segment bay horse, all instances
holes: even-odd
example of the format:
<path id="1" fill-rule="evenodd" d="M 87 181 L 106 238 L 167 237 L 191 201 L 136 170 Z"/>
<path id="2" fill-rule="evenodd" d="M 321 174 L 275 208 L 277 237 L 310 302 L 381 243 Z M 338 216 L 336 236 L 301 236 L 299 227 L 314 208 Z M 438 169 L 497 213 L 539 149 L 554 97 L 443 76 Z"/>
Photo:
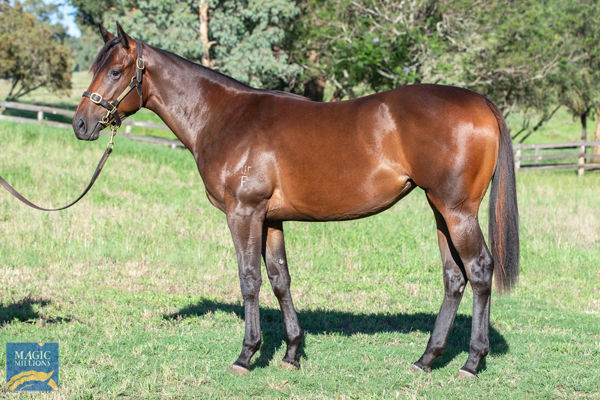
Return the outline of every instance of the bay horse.
<path id="1" fill-rule="evenodd" d="M 277 91 L 254 89 L 222 74 L 130 37 L 118 23 L 116 36 L 99 27 L 105 43 L 92 66 L 93 79 L 73 118 L 74 134 L 81 140 L 97 140 L 100 130 L 145 107 L 156 113 L 194 156 L 210 203 L 225 213 L 236 251 L 244 310 L 245 331 L 241 353 L 230 369 L 232 373 L 248 374 L 250 360 L 260 347 L 259 291 L 261 284 L 261 256 L 282 313 L 287 346 L 282 366 L 299 369 L 297 354 L 304 337 L 290 294 L 290 278 L 284 242 L 283 221 L 339 221 L 366 217 L 386 210 L 418 186 L 424 191 L 434 214 L 442 262 L 445 295 L 424 353 L 410 368 L 415 371 L 431 371 L 432 362 L 446 349 L 449 333 L 468 280 L 473 290 L 472 328 L 468 358 L 456 377 L 475 378 L 480 361 L 488 354 L 490 299 L 493 274 L 500 291 L 510 290 L 517 281 L 519 256 L 518 215 L 512 147 L 506 123 L 497 107 L 484 96 L 456 87 L 425 84 L 408 86 L 352 100 L 330 103 L 313 102 L 304 97 Z M 490 254 L 479 225 L 477 211 L 491 181 L 489 220 Z"/>

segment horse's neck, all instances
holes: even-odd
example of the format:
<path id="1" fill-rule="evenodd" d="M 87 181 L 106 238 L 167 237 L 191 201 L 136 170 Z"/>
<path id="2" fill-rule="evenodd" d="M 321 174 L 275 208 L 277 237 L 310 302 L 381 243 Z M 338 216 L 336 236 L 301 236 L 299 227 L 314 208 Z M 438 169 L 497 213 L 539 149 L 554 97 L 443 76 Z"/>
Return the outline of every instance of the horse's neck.
<path id="1" fill-rule="evenodd" d="M 146 101 L 146 107 L 156 113 L 196 157 L 201 150 L 203 141 L 213 141 L 212 136 L 218 134 L 219 123 L 229 120 L 228 114 L 235 112 L 237 108 L 235 104 L 241 101 L 244 93 L 252 90 L 233 80 L 220 75 L 208 69 L 198 66 L 170 53 L 152 47 L 148 55 L 148 97 Z"/>

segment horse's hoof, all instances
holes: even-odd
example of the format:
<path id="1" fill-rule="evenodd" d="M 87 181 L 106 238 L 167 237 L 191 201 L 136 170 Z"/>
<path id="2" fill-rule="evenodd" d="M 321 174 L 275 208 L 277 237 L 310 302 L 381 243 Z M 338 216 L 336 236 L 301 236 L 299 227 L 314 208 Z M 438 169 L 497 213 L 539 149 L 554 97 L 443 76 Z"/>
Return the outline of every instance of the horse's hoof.
<path id="1" fill-rule="evenodd" d="M 431 371 L 431 369 L 426 367 L 421 367 L 415 364 L 412 364 L 409 370 L 410 373 L 430 373 Z"/>
<path id="2" fill-rule="evenodd" d="M 298 362 L 296 361 L 291 362 L 287 361 L 281 361 L 280 366 L 281 368 L 291 370 L 299 370 L 300 368 L 300 366 Z"/>
<path id="3" fill-rule="evenodd" d="M 230 367 L 229 371 L 231 374 L 238 375 L 245 375 L 249 373 L 250 372 L 248 369 L 238 365 L 234 364 Z"/>
<path id="4" fill-rule="evenodd" d="M 463 380 L 476 379 L 478 378 L 477 375 L 465 370 L 461 369 L 459 369 L 459 370 L 455 377 L 458 380 Z"/>

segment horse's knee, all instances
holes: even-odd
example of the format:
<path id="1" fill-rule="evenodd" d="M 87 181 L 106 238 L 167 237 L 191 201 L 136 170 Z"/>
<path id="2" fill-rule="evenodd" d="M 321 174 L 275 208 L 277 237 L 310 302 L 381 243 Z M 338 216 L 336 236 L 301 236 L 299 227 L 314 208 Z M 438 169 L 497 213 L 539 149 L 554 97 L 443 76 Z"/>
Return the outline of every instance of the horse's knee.
<path id="1" fill-rule="evenodd" d="M 444 281 L 445 291 L 446 295 L 455 298 L 459 298 L 462 294 L 465 288 L 466 280 L 464 274 L 457 268 L 444 268 Z"/>
<path id="2" fill-rule="evenodd" d="M 253 272 L 240 272 L 240 284 L 242 296 L 244 300 L 254 300 L 258 299 L 258 297 L 262 280 L 259 273 L 258 275 Z"/>

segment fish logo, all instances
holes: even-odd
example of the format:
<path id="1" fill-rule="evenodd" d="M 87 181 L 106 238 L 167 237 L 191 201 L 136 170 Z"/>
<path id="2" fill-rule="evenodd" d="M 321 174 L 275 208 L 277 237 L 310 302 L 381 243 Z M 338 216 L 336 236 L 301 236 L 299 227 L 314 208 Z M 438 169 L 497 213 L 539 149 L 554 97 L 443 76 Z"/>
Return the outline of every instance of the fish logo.
<path id="1" fill-rule="evenodd" d="M 54 391 L 58 390 L 59 383 L 58 348 L 58 343 L 6 343 L 6 371 L 7 389 L 12 392 L 23 391 Z"/>

